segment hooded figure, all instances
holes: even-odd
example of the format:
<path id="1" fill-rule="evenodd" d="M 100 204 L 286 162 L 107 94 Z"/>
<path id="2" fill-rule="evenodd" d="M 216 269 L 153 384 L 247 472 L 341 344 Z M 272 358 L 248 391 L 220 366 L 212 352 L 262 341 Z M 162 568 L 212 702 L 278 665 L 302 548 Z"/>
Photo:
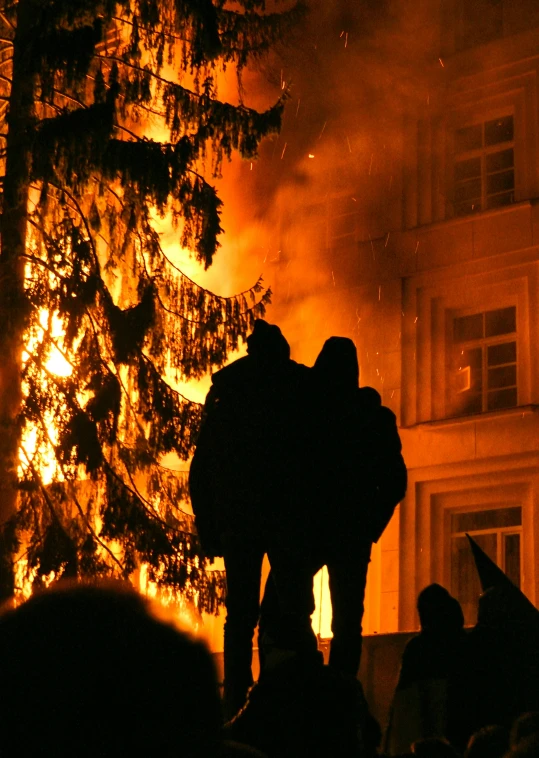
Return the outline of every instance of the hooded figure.
<path id="1" fill-rule="evenodd" d="M 411 746 L 416 740 L 439 738 L 449 739 L 452 744 L 463 749 L 470 734 L 464 707 L 465 692 L 462 686 L 462 676 L 468 659 L 467 638 L 463 628 L 464 618 L 459 602 L 441 585 L 434 583 L 420 591 L 417 601 L 417 607 L 422 631 L 408 642 L 404 650 L 399 678 L 392 705 L 389 724 L 386 735 L 385 751 L 390 755 L 399 755 L 410 751 Z"/>
<path id="2" fill-rule="evenodd" d="M 396 505 L 405 496 L 407 476 L 394 414 L 381 404 L 381 397 L 372 387 L 359 388 L 359 368 L 356 348 L 351 339 L 331 336 L 325 343 L 313 367 L 319 426 L 316 449 L 313 460 L 319 475 L 312 477 L 317 486 L 316 531 L 313 542 L 320 551 L 318 563 L 327 566 L 333 612 L 332 623 L 333 638 L 331 643 L 329 663 L 342 672 L 356 677 L 359 666 L 362 643 L 362 622 L 366 581 L 372 543 L 378 540 L 389 521 Z"/>
<path id="3" fill-rule="evenodd" d="M 259 617 L 261 572 L 264 553 L 268 554 L 279 603 L 281 645 L 296 651 L 306 648 L 316 651 L 316 639 L 310 626 L 309 609 L 301 601 L 310 582 L 309 572 L 303 564 L 302 550 L 296 550 L 299 531 L 295 514 L 296 494 L 294 485 L 300 442 L 297 431 L 307 368 L 291 361 L 289 347 L 279 328 L 257 319 L 253 332 L 247 340 L 248 354 L 214 374 L 205 405 L 205 416 L 190 471 L 190 493 L 201 545 L 209 557 L 223 556 L 227 581 L 226 619 L 224 628 L 225 708 L 227 717 L 232 717 L 244 704 L 248 690 L 253 682 L 251 670 L 253 636 Z"/>

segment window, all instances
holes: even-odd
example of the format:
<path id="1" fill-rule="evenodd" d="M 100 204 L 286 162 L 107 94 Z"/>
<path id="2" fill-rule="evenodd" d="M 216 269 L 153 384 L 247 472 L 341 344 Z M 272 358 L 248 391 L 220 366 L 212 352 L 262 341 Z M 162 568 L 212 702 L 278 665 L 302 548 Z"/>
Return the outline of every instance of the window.
<path id="1" fill-rule="evenodd" d="M 488 510 L 472 511 L 451 514 L 451 592 L 458 599 L 462 606 L 466 624 L 473 624 L 476 620 L 478 598 L 482 591 L 466 532 L 472 537 L 484 551 L 506 574 L 518 588 L 521 584 L 521 558 L 522 508 L 518 506 L 493 508 Z"/>
<path id="2" fill-rule="evenodd" d="M 460 128 L 454 132 L 454 185 L 453 206 L 456 217 L 511 204 L 515 201 L 514 138 L 513 115 L 508 115 L 496 119 Z"/>
<path id="3" fill-rule="evenodd" d="M 516 306 L 510 306 L 505 308 L 456 317 L 452 321 L 452 344 L 449 370 L 448 395 L 448 405 L 452 415 L 464 415 L 514 407 L 518 404 L 517 371 Z"/>

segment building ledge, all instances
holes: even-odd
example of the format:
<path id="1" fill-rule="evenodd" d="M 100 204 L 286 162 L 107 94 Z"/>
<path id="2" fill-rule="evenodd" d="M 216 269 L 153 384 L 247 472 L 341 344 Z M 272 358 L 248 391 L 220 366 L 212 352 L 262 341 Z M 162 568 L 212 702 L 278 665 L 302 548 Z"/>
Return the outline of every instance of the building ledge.
<path id="1" fill-rule="evenodd" d="M 539 404 L 528 404 L 506 409 L 495 411 L 473 414 L 462 416 L 456 416 L 420 422 L 407 426 L 400 427 L 406 429 L 422 428 L 429 427 L 435 429 L 474 424 L 478 422 L 500 419 L 511 417 L 532 415 L 539 412 Z"/>

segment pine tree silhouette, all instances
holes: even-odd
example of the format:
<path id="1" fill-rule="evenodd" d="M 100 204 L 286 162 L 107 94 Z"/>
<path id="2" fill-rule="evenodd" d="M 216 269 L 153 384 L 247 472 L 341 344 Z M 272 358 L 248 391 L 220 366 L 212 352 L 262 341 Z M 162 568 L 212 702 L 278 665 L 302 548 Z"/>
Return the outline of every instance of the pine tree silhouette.
<path id="1" fill-rule="evenodd" d="M 2 195 L 0 244 L 0 596 L 12 594 L 16 575 L 41 584 L 52 576 L 128 576 L 144 563 L 152 580 L 192 598 L 201 610 L 213 611 L 223 596 L 223 576 L 208 572 L 188 515 L 180 508 L 186 482 L 160 465 L 164 455 L 172 451 L 185 460 L 191 453 L 202 410 L 179 393 L 169 379 L 197 378 L 222 363 L 264 311 L 271 293 L 258 281 L 247 291 L 230 298 L 219 297 L 190 280 L 162 248 L 154 219 L 169 213 L 177 230 L 177 241 L 208 268 L 219 245 L 221 202 L 210 180 L 235 150 L 244 158 L 254 159 L 261 139 L 279 131 L 286 93 L 265 113 L 219 101 L 216 86 L 218 65 L 235 65 L 240 72 L 251 56 L 263 55 L 304 14 L 302 1 L 279 13 L 265 13 L 263 0 L 240 0 L 230 7 L 220 0 L 0 0 L 0 96 Z M 150 117 L 159 119 L 166 138 L 162 143 L 144 135 L 144 122 Z M 47 366 L 52 353 L 61 354 L 69 368 L 60 376 Z M 53 483 L 44 483 L 42 472 L 50 455 L 56 460 Z"/>

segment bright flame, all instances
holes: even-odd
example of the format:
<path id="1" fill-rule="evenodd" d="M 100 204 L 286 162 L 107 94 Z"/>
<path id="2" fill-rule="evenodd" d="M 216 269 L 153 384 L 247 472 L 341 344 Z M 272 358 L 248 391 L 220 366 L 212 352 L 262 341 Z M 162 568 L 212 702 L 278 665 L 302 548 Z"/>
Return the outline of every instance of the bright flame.
<path id="1" fill-rule="evenodd" d="M 315 576 L 313 582 L 313 587 L 315 602 L 315 610 L 311 618 L 312 626 L 315 633 L 321 639 L 327 639 L 333 636 L 331 629 L 332 613 L 332 608 L 329 588 L 327 568 L 324 566 Z"/>

